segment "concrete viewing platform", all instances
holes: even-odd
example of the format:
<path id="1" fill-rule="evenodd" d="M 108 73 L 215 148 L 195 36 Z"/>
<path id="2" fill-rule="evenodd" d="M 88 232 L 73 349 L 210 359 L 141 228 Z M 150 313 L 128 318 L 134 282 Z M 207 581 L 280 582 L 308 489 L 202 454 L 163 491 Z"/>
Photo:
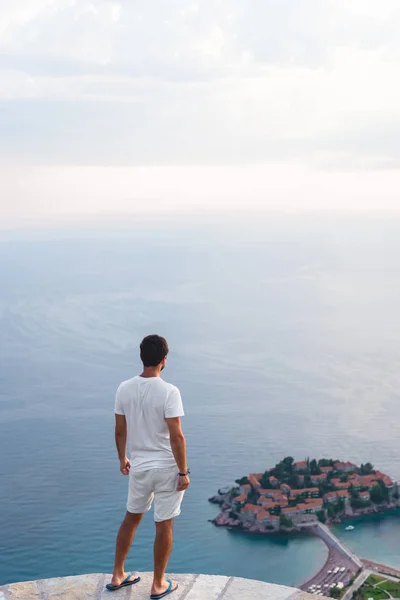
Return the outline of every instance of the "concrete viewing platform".
<path id="1" fill-rule="evenodd" d="M 151 581 L 151 573 L 140 573 L 141 581 L 137 584 L 111 593 L 105 589 L 105 584 L 110 581 L 111 575 L 94 574 L 11 584 L 0 588 L 0 600 L 138 600 L 149 600 Z M 264 600 L 311 600 L 314 596 L 294 588 L 233 577 L 202 575 L 184 575 L 180 574 L 167 576 L 178 582 L 180 588 L 170 596 L 172 600 L 252 600 L 258 598 Z"/>

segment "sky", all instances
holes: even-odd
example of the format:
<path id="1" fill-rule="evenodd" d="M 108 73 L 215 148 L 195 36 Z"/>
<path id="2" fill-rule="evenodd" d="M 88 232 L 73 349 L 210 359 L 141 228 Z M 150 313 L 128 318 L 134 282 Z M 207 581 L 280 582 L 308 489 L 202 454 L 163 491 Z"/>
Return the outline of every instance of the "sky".
<path id="1" fill-rule="evenodd" d="M 54 215 L 81 214 L 115 211 L 208 208 L 261 209 L 400 208 L 400 2 L 396 0 L 137 0 L 0 0 L 0 222 Z"/>

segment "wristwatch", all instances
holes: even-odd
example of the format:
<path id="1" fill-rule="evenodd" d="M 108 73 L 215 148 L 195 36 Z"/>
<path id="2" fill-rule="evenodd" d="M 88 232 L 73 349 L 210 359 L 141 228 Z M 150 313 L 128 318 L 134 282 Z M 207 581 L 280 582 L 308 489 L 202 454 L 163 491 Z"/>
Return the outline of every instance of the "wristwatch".
<path id="1" fill-rule="evenodd" d="M 178 474 L 179 476 L 184 477 L 188 476 L 190 473 L 190 469 L 188 469 L 187 472 L 184 473 L 180 472 Z"/>

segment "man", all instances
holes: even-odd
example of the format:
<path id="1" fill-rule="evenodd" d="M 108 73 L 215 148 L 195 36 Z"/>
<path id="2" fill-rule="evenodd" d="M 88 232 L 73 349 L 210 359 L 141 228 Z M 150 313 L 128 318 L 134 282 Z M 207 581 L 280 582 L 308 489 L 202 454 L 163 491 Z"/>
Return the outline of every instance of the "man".
<path id="1" fill-rule="evenodd" d="M 117 537 L 114 569 L 111 583 L 106 586 L 111 592 L 141 581 L 137 574 L 125 574 L 124 565 L 137 528 L 145 512 L 149 511 L 154 499 L 156 534 L 154 548 L 154 575 L 150 598 L 159 600 L 177 589 L 178 583 L 165 579 L 165 572 L 172 549 L 174 518 L 179 515 L 184 492 L 190 485 L 186 454 L 186 443 L 181 427 L 181 418 L 184 414 L 179 388 L 165 382 L 159 375 L 165 367 L 169 349 L 165 339 L 157 335 L 151 335 L 144 338 L 140 346 L 140 354 L 143 365 L 142 374 L 122 383 L 118 388 L 115 405 L 115 437 L 121 473 L 129 476 L 129 489 L 126 515 L 122 523 Z M 127 438 L 131 457 L 126 454 Z"/>

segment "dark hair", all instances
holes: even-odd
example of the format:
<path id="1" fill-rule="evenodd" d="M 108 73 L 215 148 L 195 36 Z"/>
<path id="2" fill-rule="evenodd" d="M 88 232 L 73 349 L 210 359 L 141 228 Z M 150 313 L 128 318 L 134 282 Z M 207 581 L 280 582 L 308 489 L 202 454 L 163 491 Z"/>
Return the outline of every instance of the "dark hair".
<path id="1" fill-rule="evenodd" d="M 169 350 L 167 341 L 162 337 L 158 335 L 154 334 L 148 336 L 143 339 L 140 345 L 140 356 L 144 366 L 147 367 L 155 367 L 159 365 L 162 361 L 168 354 Z"/>

